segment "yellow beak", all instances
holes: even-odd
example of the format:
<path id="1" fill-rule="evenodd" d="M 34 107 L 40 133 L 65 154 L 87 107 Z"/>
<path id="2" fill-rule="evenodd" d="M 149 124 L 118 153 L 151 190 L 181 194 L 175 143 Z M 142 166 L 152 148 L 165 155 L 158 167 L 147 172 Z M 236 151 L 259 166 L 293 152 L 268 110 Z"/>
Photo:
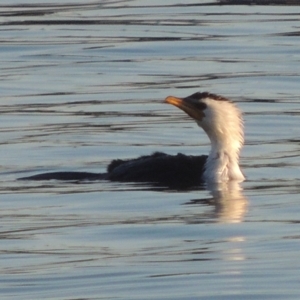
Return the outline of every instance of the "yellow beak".
<path id="1" fill-rule="evenodd" d="M 197 121 L 201 121 L 202 119 L 205 115 L 203 111 L 204 107 L 199 108 L 196 102 L 189 98 L 179 98 L 172 96 L 168 96 L 165 100 L 165 102 L 173 105 L 179 108 L 189 115 L 191 117 Z"/>

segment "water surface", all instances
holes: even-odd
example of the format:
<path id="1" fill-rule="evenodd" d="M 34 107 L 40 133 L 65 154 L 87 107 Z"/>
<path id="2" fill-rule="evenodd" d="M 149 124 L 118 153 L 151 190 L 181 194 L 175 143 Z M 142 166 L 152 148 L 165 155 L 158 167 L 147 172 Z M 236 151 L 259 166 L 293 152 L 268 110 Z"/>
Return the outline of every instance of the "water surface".
<path id="1" fill-rule="evenodd" d="M 299 166 L 299 76 L 300 48 L 299 31 L 300 8 L 296 6 L 259 6 L 205 5 L 204 1 L 181 6 L 175 1 L 115 1 L 87 2 L 66 0 L 58 4 L 12 1 L 2 3 L 0 29 L 1 89 L 0 96 L 1 190 L 0 289 L 1 299 L 274 299 L 299 299 L 299 266 Z M 19 182 L 16 178 L 41 172 L 69 170 L 103 172 L 111 159 L 134 157 L 156 151 L 191 154 L 209 152 L 209 141 L 203 132 L 182 112 L 162 101 L 168 95 L 185 96 L 200 90 L 213 92 L 233 99 L 244 112 L 246 139 L 241 161 L 247 180 L 232 195 L 225 190 L 221 196 L 206 190 L 175 191 L 155 190 L 146 185 L 104 182 L 69 183 L 65 182 Z"/>

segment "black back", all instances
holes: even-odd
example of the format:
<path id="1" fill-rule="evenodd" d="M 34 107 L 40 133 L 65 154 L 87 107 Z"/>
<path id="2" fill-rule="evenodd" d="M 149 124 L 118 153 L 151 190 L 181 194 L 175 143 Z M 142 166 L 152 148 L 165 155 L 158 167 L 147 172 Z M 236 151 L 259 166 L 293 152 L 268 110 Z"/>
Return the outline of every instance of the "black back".
<path id="1" fill-rule="evenodd" d="M 163 186 L 176 189 L 179 189 L 197 186 L 203 182 L 201 178 L 204 170 L 204 166 L 207 158 L 207 156 L 188 156 L 180 153 L 176 155 L 170 155 L 163 153 L 157 152 L 151 155 L 144 156 L 131 160 L 114 160 L 108 167 L 108 179 L 113 181 L 136 182 L 148 182 L 158 186 Z"/>

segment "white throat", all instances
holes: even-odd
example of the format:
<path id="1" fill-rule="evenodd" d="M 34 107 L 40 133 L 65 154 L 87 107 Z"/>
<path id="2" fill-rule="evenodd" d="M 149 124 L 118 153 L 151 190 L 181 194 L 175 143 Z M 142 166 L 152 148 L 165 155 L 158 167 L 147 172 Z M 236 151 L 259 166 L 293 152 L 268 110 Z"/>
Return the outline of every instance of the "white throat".
<path id="1" fill-rule="evenodd" d="M 219 101 L 208 98 L 203 100 L 207 105 L 207 107 L 204 111 L 205 117 L 197 124 L 202 127 L 207 134 L 211 142 L 211 150 L 205 165 L 205 170 L 203 175 L 205 182 L 221 182 L 233 180 L 242 182 L 245 178 L 239 167 L 239 159 L 240 151 L 243 145 L 244 140 L 243 129 L 243 123 L 241 113 L 237 107 L 232 102 L 226 101 Z"/>

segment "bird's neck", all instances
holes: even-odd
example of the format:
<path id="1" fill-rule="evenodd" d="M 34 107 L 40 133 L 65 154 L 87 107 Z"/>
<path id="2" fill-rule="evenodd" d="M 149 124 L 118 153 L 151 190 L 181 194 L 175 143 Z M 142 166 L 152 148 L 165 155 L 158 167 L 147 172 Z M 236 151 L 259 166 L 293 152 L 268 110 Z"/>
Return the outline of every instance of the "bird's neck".
<path id="1" fill-rule="evenodd" d="M 221 182 L 234 180 L 237 181 L 242 181 L 245 179 L 239 167 L 239 154 L 244 142 L 243 122 L 241 113 L 237 107 L 232 103 L 228 101 L 215 100 L 207 98 L 205 101 L 207 108 L 203 110 L 204 117 L 198 120 L 197 124 L 205 131 L 211 142 L 211 149 L 205 165 L 204 177 L 204 181 L 209 182 Z"/>
<path id="2" fill-rule="evenodd" d="M 212 145 L 211 150 L 208 157 L 205 165 L 204 178 L 205 182 L 220 182 L 233 180 L 242 182 L 245 178 L 239 166 L 239 154 L 241 145 L 235 145 L 230 142 L 232 141 L 227 141 L 217 142 L 211 139 Z"/>

